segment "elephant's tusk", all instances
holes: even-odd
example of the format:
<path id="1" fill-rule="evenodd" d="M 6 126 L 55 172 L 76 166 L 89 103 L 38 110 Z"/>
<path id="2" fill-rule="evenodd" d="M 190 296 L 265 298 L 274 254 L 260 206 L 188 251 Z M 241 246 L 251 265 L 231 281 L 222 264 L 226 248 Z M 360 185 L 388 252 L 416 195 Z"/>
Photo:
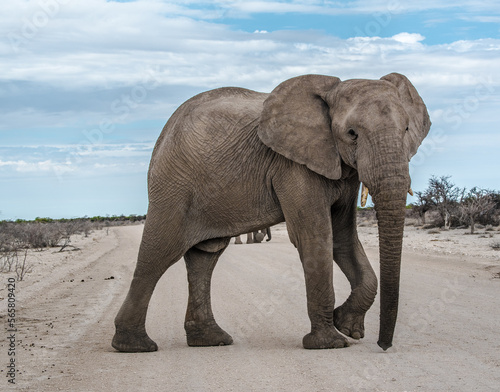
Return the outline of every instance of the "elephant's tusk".
<path id="1" fill-rule="evenodd" d="M 361 203 L 361 207 L 365 207 L 367 199 L 369 192 L 368 188 L 363 184 L 362 185 L 361 200 L 360 205 Z"/>
<path id="2" fill-rule="evenodd" d="M 412 191 L 411 186 L 408 191 L 408 192 L 412 197 L 414 195 L 413 190 Z"/>

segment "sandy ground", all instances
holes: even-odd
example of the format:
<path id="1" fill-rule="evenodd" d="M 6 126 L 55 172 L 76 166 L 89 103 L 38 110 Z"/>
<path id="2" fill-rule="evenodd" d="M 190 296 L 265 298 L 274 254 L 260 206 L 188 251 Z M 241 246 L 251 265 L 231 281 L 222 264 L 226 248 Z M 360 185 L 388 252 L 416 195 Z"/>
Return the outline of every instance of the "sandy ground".
<path id="1" fill-rule="evenodd" d="M 230 245 L 215 270 L 212 293 L 214 313 L 220 325 L 233 336 L 235 344 L 225 347 L 191 348 L 186 345 L 183 324 L 187 295 L 185 267 L 181 261 L 170 269 L 158 284 L 149 309 L 147 324 L 149 334 L 158 343 L 160 350 L 154 353 L 128 354 L 115 352 L 110 345 L 114 330 L 113 319 L 125 296 L 133 271 L 143 226 L 136 225 L 95 232 L 89 238 L 74 238 L 81 251 L 57 253 L 55 249 L 29 254 L 34 271 L 22 282 L 16 283 L 16 364 L 17 368 L 16 385 L 7 384 L 8 331 L 0 335 L 0 390 L 25 391 L 365 391 L 500 391 L 500 253 L 489 246 L 500 239 L 500 231 L 481 231 L 479 235 L 465 235 L 465 229 L 432 234 L 411 226 L 406 229 L 399 318 L 393 348 L 384 353 L 376 344 L 378 332 L 378 300 L 366 316 L 366 337 L 359 342 L 351 340 L 351 347 L 337 350 L 306 350 L 301 347 L 302 336 L 309 331 L 302 271 L 296 250 L 289 242 L 284 225 L 275 228 L 272 242 L 252 245 Z M 360 228 L 360 236 L 374 268 L 378 269 L 377 230 L 372 226 Z M 335 279 L 337 301 L 343 301 L 349 293 L 349 285 L 340 271 L 336 270 Z M 7 292 L 6 285 L 10 274 L 1 274 L 0 313 L 6 327 Z"/>

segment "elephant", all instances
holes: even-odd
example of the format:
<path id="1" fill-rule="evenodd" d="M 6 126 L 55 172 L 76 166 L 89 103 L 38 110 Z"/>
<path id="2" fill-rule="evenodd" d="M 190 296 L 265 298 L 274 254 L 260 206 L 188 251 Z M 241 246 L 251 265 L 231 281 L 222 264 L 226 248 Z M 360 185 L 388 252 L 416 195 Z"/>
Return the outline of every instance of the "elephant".
<path id="1" fill-rule="evenodd" d="M 337 77 L 324 75 L 302 75 L 284 81 L 268 94 L 235 87 L 219 88 L 201 93 L 183 103 L 167 121 L 154 147 L 148 173 L 148 211 L 135 269 L 128 293 L 115 319 L 115 334 L 111 344 L 117 351 L 130 352 L 156 351 L 158 347 L 145 330 L 147 308 L 156 283 L 169 267 L 184 257 L 187 270 L 189 295 L 184 326 L 189 346 L 230 345 L 234 339 L 215 322 L 211 306 L 210 288 L 213 269 L 233 236 L 254 231 L 286 221 L 290 241 L 297 249 L 304 271 L 307 308 L 311 329 L 301 340 L 305 349 L 343 348 L 349 345 L 348 337 L 359 340 L 365 336 L 364 319 L 377 294 L 378 280 L 358 238 L 356 223 L 357 200 L 361 183 L 370 193 L 378 219 L 380 267 L 380 316 L 378 344 L 384 351 L 391 347 L 397 318 L 403 233 L 407 193 L 410 189 L 409 161 L 429 131 L 431 124 L 426 106 L 413 85 L 403 74 L 391 73 L 377 80 L 365 79 L 341 80 Z M 333 284 L 333 262 L 337 263 L 350 282 L 352 292 L 343 304 L 336 308 Z"/>
<path id="2" fill-rule="evenodd" d="M 263 239 L 267 236 L 266 242 L 269 242 L 272 238 L 271 229 L 272 228 L 268 227 L 264 229 L 259 231 L 247 233 L 247 244 L 257 243 L 261 243 Z M 241 235 L 237 235 L 235 239 L 235 244 L 242 244 Z"/>

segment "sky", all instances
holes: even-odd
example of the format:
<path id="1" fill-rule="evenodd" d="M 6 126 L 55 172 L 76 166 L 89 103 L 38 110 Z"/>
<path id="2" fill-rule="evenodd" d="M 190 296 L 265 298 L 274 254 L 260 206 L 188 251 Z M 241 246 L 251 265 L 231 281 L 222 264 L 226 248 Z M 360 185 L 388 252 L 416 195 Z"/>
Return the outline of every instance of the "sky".
<path id="1" fill-rule="evenodd" d="M 193 1 L 17 0 L 2 3 L 0 24 L 0 220 L 142 214 L 147 212 L 147 169 L 154 144 L 168 118 L 180 104 L 195 94 L 218 87 L 235 86 L 266 92 L 288 78 L 309 73 L 337 76 L 343 80 L 354 78 L 377 79 L 393 71 L 405 74 L 418 90 L 427 106 L 433 124 L 430 132 L 411 163 L 412 189 L 424 191 L 430 177 L 448 175 L 458 187 L 500 189 L 500 3 L 496 1 L 431 1 L 405 2 L 401 0 L 376 1 L 243 1 L 235 0 Z"/>

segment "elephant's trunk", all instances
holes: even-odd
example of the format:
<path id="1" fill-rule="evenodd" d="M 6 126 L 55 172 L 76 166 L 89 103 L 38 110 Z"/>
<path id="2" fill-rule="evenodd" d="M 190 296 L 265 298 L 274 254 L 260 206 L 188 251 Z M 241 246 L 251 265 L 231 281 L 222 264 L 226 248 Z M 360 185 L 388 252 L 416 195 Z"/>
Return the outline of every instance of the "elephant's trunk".
<path id="1" fill-rule="evenodd" d="M 380 325 L 378 345 L 385 350 L 391 347 L 396 323 L 398 307 L 401 257 L 406 203 L 406 195 L 410 186 L 410 181 L 408 173 L 408 163 L 397 164 L 390 173 L 385 172 L 385 177 L 376 182 L 372 196 L 377 214 L 379 235 L 380 269 Z"/>

